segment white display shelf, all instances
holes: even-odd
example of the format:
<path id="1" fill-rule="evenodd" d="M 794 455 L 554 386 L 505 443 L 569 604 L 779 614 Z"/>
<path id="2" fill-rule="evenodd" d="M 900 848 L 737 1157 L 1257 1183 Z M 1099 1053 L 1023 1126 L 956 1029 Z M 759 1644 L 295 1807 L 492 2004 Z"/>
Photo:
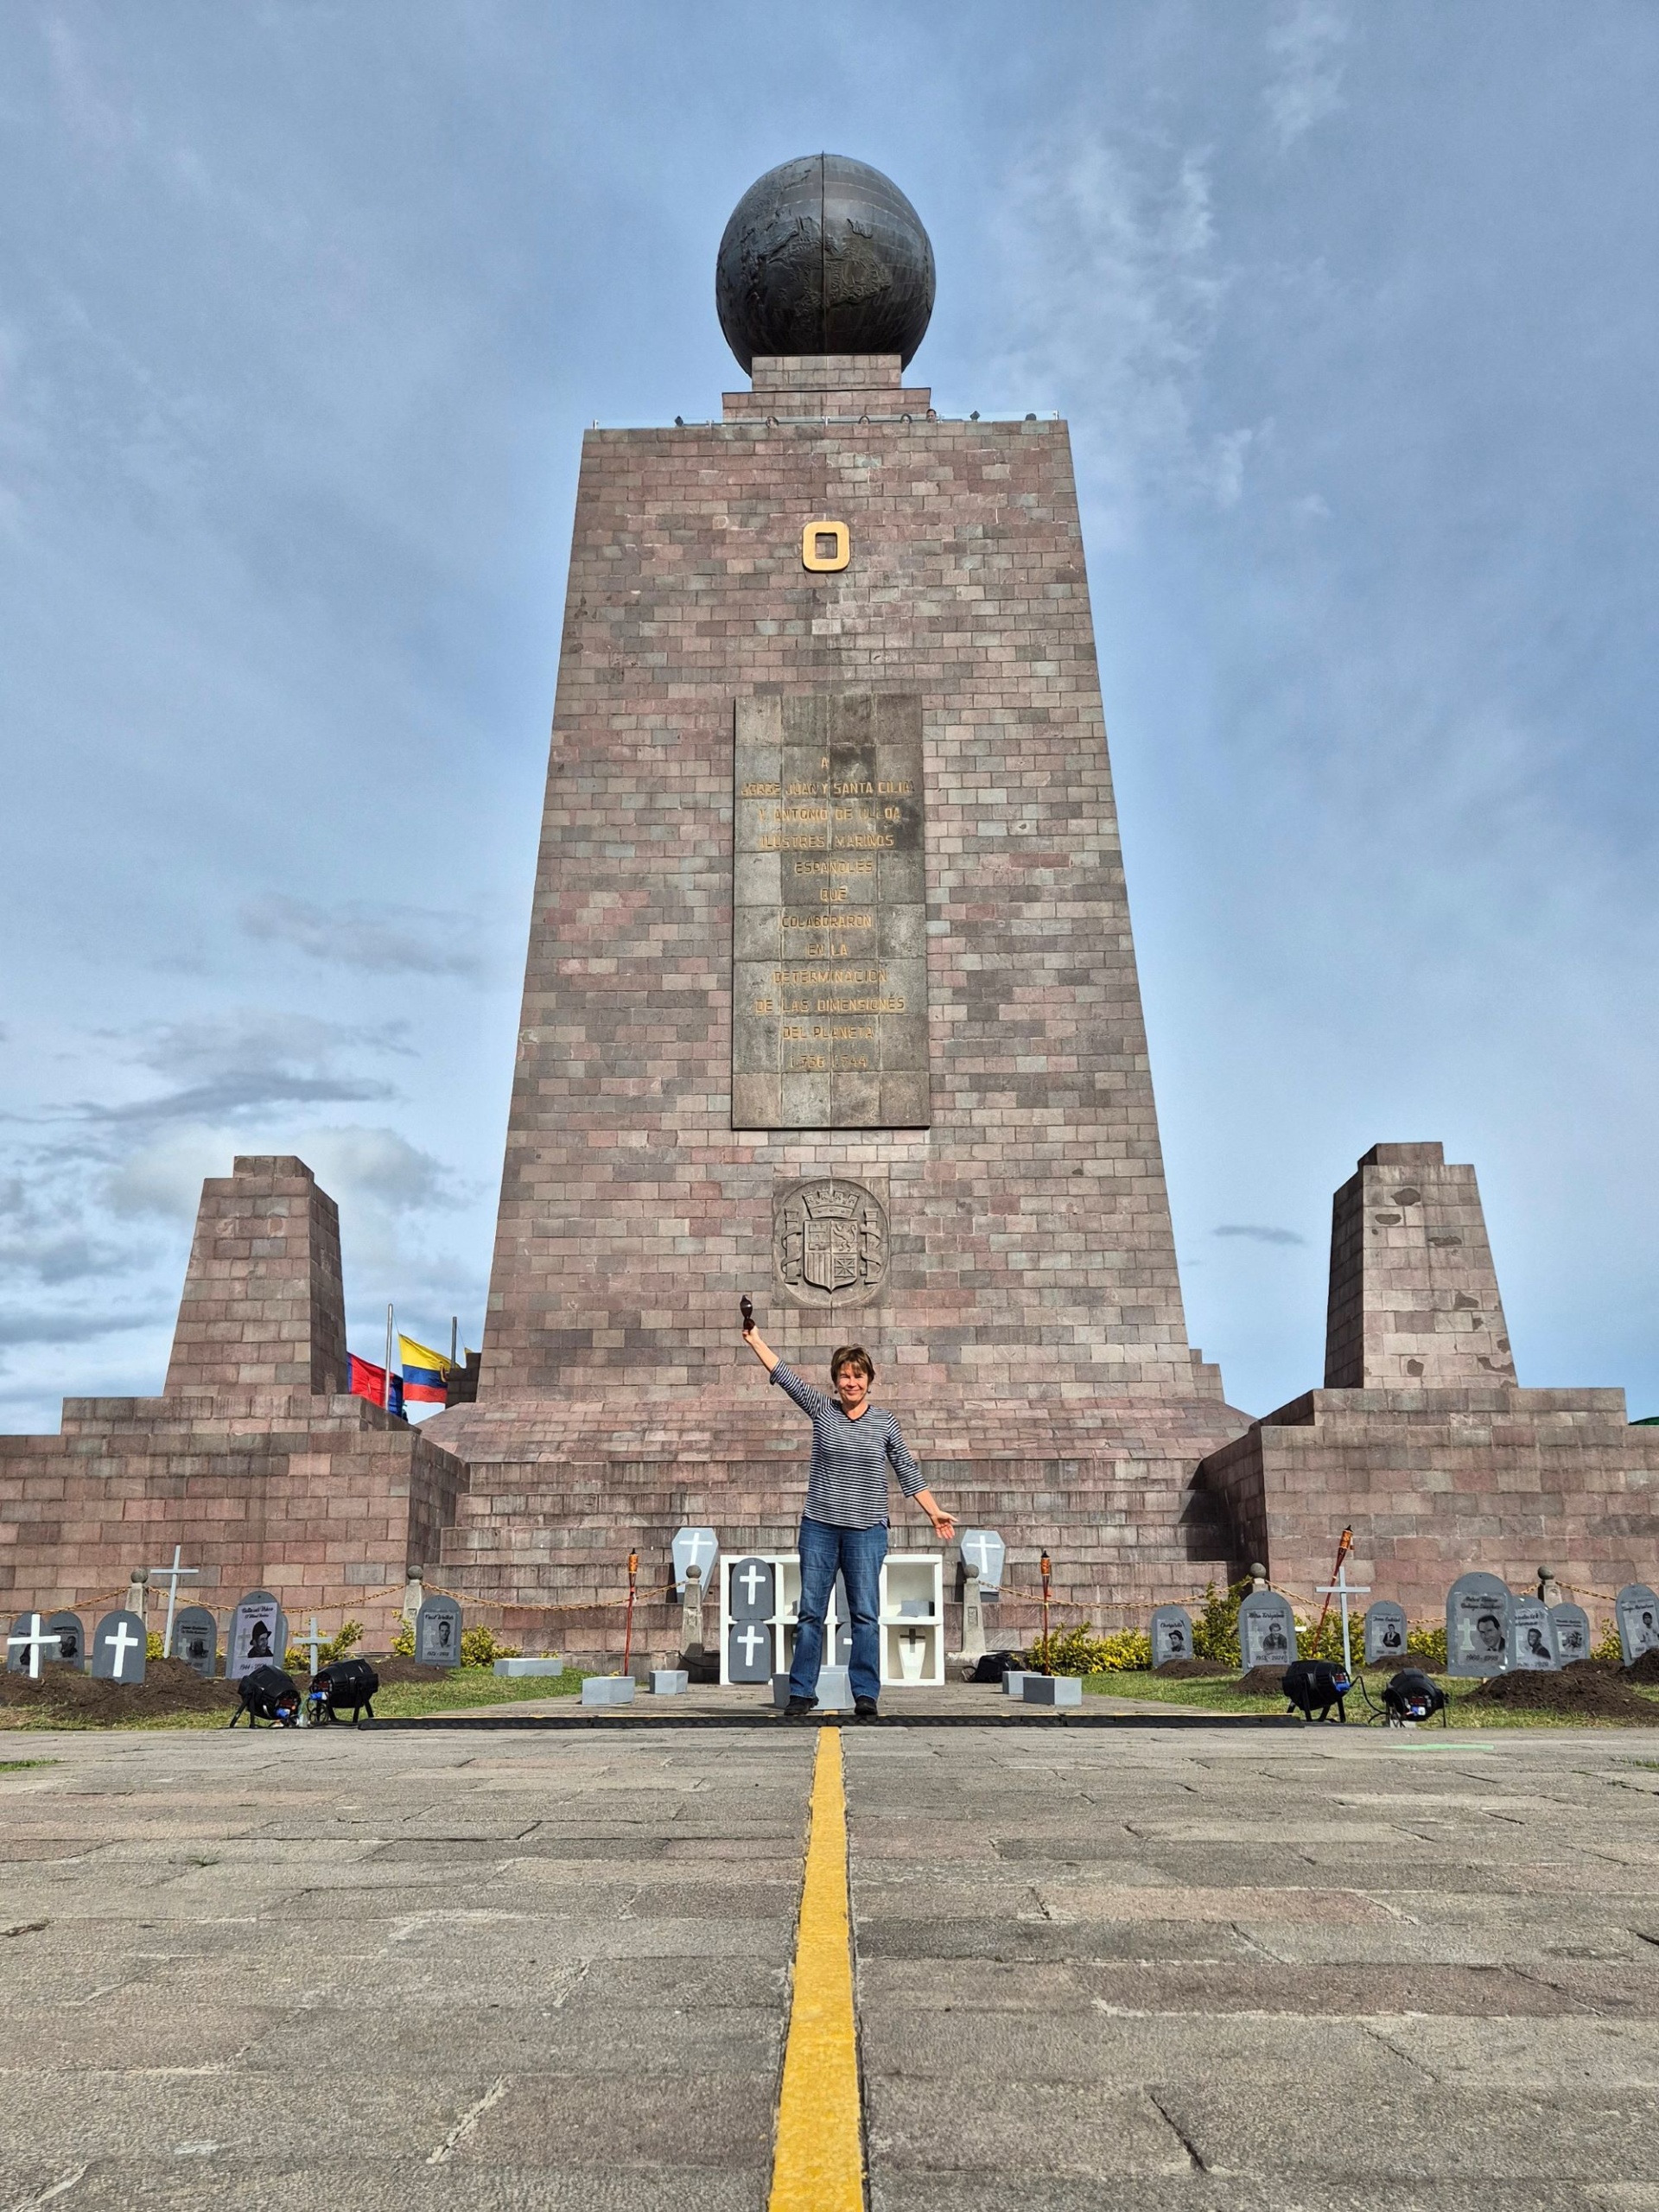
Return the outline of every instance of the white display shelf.
<path id="1" fill-rule="evenodd" d="M 944 1680 L 942 1554 L 892 1553 L 882 1566 L 880 1592 L 880 1679 L 884 1686 L 941 1686 Z M 770 1640 L 766 1675 L 786 1673 L 792 1661 L 800 1592 L 799 1555 L 754 1553 L 741 1556 L 759 1560 L 773 1572 L 774 1605 L 770 1615 L 753 1625 Z M 729 1683 L 732 1627 L 731 1576 L 741 1560 L 721 1556 L 720 1562 L 720 1681 Z M 825 1616 L 825 1663 L 842 1658 L 836 1649 L 842 1632 L 833 1589 Z M 906 1669 L 906 1649 L 915 1673 Z"/>

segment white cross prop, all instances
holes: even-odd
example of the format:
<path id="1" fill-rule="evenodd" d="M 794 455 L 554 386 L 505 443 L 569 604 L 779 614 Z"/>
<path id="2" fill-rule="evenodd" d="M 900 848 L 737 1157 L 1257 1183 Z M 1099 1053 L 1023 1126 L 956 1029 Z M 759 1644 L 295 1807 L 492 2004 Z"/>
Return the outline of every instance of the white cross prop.
<path id="1" fill-rule="evenodd" d="M 48 1645 L 61 1646 L 61 1635 L 42 1633 L 41 1616 L 36 1612 L 29 1617 L 29 1628 L 26 1633 L 10 1635 L 8 1639 L 8 1648 L 26 1647 L 29 1652 L 28 1671 L 32 1680 L 40 1678 L 41 1650 Z"/>
<path id="2" fill-rule="evenodd" d="M 1351 1676 L 1352 1670 L 1349 1605 L 1350 1597 L 1370 1594 L 1370 1586 L 1350 1586 L 1346 1580 L 1345 1563 L 1338 1567 L 1332 1585 L 1319 1586 L 1318 1593 L 1323 1596 L 1336 1595 L 1339 1601 L 1343 1641 L 1344 1673 Z"/>
<path id="3" fill-rule="evenodd" d="M 738 1578 L 742 1583 L 751 1606 L 755 1603 L 758 1591 L 763 1581 L 763 1571 L 757 1563 L 751 1561 L 743 1575 Z"/>
<path id="4" fill-rule="evenodd" d="M 765 1641 L 765 1632 L 751 1623 L 744 1628 L 739 1639 L 742 1645 L 745 1663 L 752 1665 L 754 1661 L 756 1648 Z"/>
<path id="5" fill-rule="evenodd" d="M 135 1636 L 124 1620 L 121 1620 L 105 1640 L 106 1648 L 112 1649 L 114 1656 L 113 1675 L 116 1679 L 124 1679 L 125 1669 L 125 1657 L 128 1650 L 139 1649 L 140 1639 Z"/>
<path id="6" fill-rule="evenodd" d="M 320 1644 L 322 1640 L 320 1637 L 316 1618 L 312 1616 L 308 1634 L 297 1640 L 302 1648 L 308 1648 L 310 1655 L 310 1673 L 314 1677 L 317 1672 Z"/>
<path id="7" fill-rule="evenodd" d="M 200 1569 L 181 1567 L 181 1545 L 176 1543 L 171 1567 L 152 1568 L 147 1571 L 150 1577 L 167 1580 L 168 1592 L 165 1626 L 163 1636 L 163 1653 L 168 1656 L 172 1656 L 173 1630 L 180 1579 L 199 1575 Z"/>

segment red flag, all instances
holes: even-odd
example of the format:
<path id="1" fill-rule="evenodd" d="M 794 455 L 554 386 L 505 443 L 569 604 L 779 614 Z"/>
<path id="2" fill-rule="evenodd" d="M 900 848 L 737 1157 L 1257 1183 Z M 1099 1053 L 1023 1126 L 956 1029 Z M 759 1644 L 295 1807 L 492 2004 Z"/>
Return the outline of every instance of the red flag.
<path id="1" fill-rule="evenodd" d="M 350 1364 L 350 1389 L 352 1394 L 364 1396 L 369 1402 L 384 1407 L 387 1402 L 387 1371 L 384 1367 L 348 1354 Z M 391 1377 L 391 1412 L 400 1416 L 404 1411 L 402 1377 L 394 1372 Z"/>

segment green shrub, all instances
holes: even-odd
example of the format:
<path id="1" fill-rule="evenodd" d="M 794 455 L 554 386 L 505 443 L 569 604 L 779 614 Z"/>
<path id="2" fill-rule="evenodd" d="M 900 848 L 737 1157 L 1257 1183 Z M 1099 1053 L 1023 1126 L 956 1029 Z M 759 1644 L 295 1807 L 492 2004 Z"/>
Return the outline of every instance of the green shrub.
<path id="1" fill-rule="evenodd" d="M 1242 1665 L 1236 1619 L 1241 1603 L 1252 1586 L 1248 1576 L 1218 1592 L 1213 1584 L 1207 1585 L 1204 1602 L 1193 1621 L 1193 1656 L 1205 1660 L 1236 1668 Z"/>
<path id="2" fill-rule="evenodd" d="M 1025 1656 L 1025 1664 L 1034 1669 L 1044 1669 L 1056 1675 L 1080 1676 L 1150 1667 L 1150 1640 L 1146 1632 L 1127 1630 L 1096 1637 L 1090 1624 L 1083 1624 L 1065 1631 L 1053 1631 L 1047 1638 L 1037 1637 Z"/>
<path id="3" fill-rule="evenodd" d="M 411 1658 L 414 1655 L 415 1644 L 414 1631 L 411 1624 L 405 1621 L 399 1628 L 390 1646 L 391 1655 Z"/>
<path id="4" fill-rule="evenodd" d="M 317 1647 L 317 1665 L 319 1669 L 347 1656 L 363 1636 L 362 1624 L 347 1619 L 332 1638 L 320 1641 Z M 289 1672 L 309 1671 L 311 1667 L 309 1642 L 302 1645 L 290 1644 L 285 1655 L 284 1666 Z"/>
<path id="5" fill-rule="evenodd" d="M 520 1648 L 500 1641 L 494 1631 L 486 1626 L 480 1625 L 463 1630 L 461 1643 L 461 1662 L 463 1667 L 487 1668 L 493 1666 L 495 1660 L 520 1656 Z"/>
<path id="6" fill-rule="evenodd" d="M 1423 1669 L 1430 1673 L 1445 1674 L 1447 1662 L 1446 1636 L 1444 1623 L 1435 1625 L 1420 1622 L 1408 1626 L 1407 1643 L 1407 1656 L 1419 1662 Z"/>
<path id="7" fill-rule="evenodd" d="M 1590 1656 L 1593 1660 L 1617 1667 L 1623 1667 L 1623 1649 L 1616 1619 L 1610 1621 L 1601 1635 L 1592 1646 Z"/>
<path id="8" fill-rule="evenodd" d="M 147 1661 L 162 1659 L 166 1656 L 162 1633 L 150 1630 L 146 1635 L 146 1654 Z"/>

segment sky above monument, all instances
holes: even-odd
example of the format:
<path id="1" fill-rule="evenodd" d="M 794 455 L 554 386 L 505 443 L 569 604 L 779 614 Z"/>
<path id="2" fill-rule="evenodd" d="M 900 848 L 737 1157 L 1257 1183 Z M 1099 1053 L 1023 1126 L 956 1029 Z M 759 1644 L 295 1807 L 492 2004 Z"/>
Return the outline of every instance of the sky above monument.
<path id="1" fill-rule="evenodd" d="M 1643 0 L 1146 4 L 574 6 L 384 0 L 225 9 L 162 0 L 149 7 L 16 5 L 0 15 L 0 690 L 6 863 L 0 874 L 0 1430 L 54 1428 L 60 1396 L 159 1389 L 200 1179 L 240 1152 L 298 1151 L 340 1200 L 353 1348 L 374 1357 L 390 1298 L 412 1335 L 480 1340 L 582 427 L 709 416 L 740 377 L 715 321 L 714 251 L 738 196 L 773 162 L 827 146 L 885 169 L 929 226 L 938 304 L 912 371 L 946 413 L 1058 408 L 1071 423 L 1135 934 L 1190 1328 L 1238 1405 L 1260 1414 L 1320 1380 L 1331 1193 L 1373 1141 L 1435 1139 L 1478 1168 L 1522 1382 L 1627 1387 L 1633 1414 L 1659 1412 L 1658 811 L 1654 767 L 1659 14 Z"/>

